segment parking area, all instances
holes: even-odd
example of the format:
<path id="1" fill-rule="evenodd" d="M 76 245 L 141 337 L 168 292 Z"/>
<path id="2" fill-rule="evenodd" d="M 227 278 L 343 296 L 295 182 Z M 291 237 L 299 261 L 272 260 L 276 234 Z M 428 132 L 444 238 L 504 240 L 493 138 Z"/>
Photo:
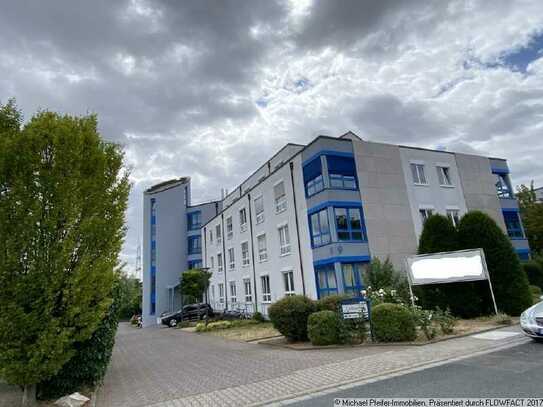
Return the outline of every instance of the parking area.
<path id="1" fill-rule="evenodd" d="M 374 347 L 322 350 L 318 352 L 289 350 L 280 348 L 273 348 L 262 345 L 228 341 L 214 337 L 184 332 L 178 329 L 158 328 L 135 329 L 126 323 L 120 323 L 111 363 L 103 385 L 98 396 L 97 405 L 101 407 L 134 406 L 141 406 L 261 381 L 286 375 L 299 370 L 351 359 L 361 356 L 394 351 L 399 347 L 390 347 L 386 349 Z"/>

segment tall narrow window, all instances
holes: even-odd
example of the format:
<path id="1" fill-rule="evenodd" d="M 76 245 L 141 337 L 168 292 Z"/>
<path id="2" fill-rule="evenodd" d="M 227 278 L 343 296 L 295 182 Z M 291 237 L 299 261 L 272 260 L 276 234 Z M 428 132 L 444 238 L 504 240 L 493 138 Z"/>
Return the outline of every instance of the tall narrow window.
<path id="1" fill-rule="evenodd" d="M 287 296 L 295 295 L 294 282 L 293 271 L 288 271 L 283 273 L 283 277 L 285 294 Z"/>
<path id="2" fill-rule="evenodd" d="M 280 250 L 280 254 L 282 255 L 286 255 L 290 253 L 291 251 L 290 239 L 288 225 L 285 225 L 278 228 L 279 236 Z"/>
<path id="3" fill-rule="evenodd" d="M 188 254 L 200 254 L 201 252 L 201 237 L 199 236 L 189 236 L 188 239 Z"/>
<path id="4" fill-rule="evenodd" d="M 267 275 L 265 276 L 261 276 L 261 280 L 262 298 L 262 302 L 267 303 L 271 302 L 271 293 L 269 276 Z"/>
<path id="5" fill-rule="evenodd" d="M 213 269 L 214 267 L 214 256 L 211 256 L 210 259 L 210 268 Z"/>
<path id="6" fill-rule="evenodd" d="M 233 226 L 232 217 L 228 217 L 227 219 L 226 217 L 226 223 L 227 239 L 232 239 L 233 235 Z"/>
<path id="7" fill-rule="evenodd" d="M 249 265 L 250 264 L 249 253 L 249 249 L 248 242 L 243 242 L 241 243 L 242 259 L 242 265 L 245 266 Z"/>
<path id="8" fill-rule="evenodd" d="M 459 220 L 459 210 L 457 209 L 447 209 L 446 214 L 447 212 L 447 217 L 450 219 L 454 226 L 458 226 Z"/>
<path id="9" fill-rule="evenodd" d="M 243 232 L 247 230 L 247 219 L 246 208 L 242 208 L 239 212 L 240 227 L 240 231 Z"/>
<path id="10" fill-rule="evenodd" d="M 259 262 L 261 262 L 266 261 L 268 257 L 267 254 L 267 247 L 266 236 L 267 235 L 263 234 L 257 237 L 258 248 Z"/>
<path id="11" fill-rule="evenodd" d="M 259 224 L 263 222 L 264 220 L 264 208 L 263 197 L 261 196 L 254 200 L 256 219 L 256 223 Z"/>
<path id="12" fill-rule="evenodd" d="M 427 180 L 425 174 L 424 165 L 422 164 L 417 164 L 411 163 L 410 166 L 414 183 L 417 184 L 421 185 L 425 185 L 427 184 Z"/>
<path id="13" fill-rule="evenodd" d="M 219 301 L 222 305 L 223 304 L 225 300 L 224 295 L 224 283 L 220 283 L 218 284 L 219 292 Z"/>
<path id="14" fill-rule="evenodd" d="M 229 268 L 231 269 L 235 269 L 235 259 L 234 248 L 230 248 L 228 249 L 229 263 Z"/>
<path id="15" fill-rule="evenodd" d="M 326 208 L 309 216 L 310 220 L 312 243 L 314 247 L 316 247 L 327 244 L 331 241 L 330 234 L 330 230 L 328 218 L 328 209 Z"/>
<path id="16" fill-rule="evenodd" d="M 211 229 L 209 232 L 209 239 L 210 243 L 213 243 L 213 232 Z"/>
<path id="17" fill-rule="evenodd" d="M 218 271 L 219 273 L 223 271 L 223 264 L 222 253 L 218 253 L 220 254 L 217 254 L 217 263 Z"/>
<path id="18" fill-rule="evenodd" d="M 243 280 L 244 286 L 245 302 L 252 302 L 252 291 L 250 279 L 245 279 Z"/>
<path id="19" fill-rule="evenodd" d="M 222 241 L 221 231 L 221 227 L 220 225 L 216 225 L 216 242 L 218 246 Z"/>
<path id="20" fill-rule="evenodd" d="M 274 186 L 274 191 L 275 203 L 276 213 L 279 213 L 284 211 L 287 207 L 287 203 L 285 190 L 285 186 L 283 181 L 282 181 Z"/>
<path id="21" fill-rule="evenodd" d="M 322 165 L 320 157 L 316 157 L 308 163 L 303 167 L 303 174 L 306 193 L 308 197 L 313 195 L 323 190 L 324 186 L 322 171 Z"/>
<path id="22" fill-rule="evenodd" d="M 330 264 L 331 265 L 320 266 L 315 269 L 316 270 L 318 287 L 318 293 L 319 299 L 326 296 L 338 294 L 336 275 L 334 265 Z"/>
<path id="23" fill-rule="evenodd" d="M 453 186 L 450 173 L 450 169 L 448 167 L 438 166 L 437 169 L 438 176 L 439 182 L 441 186 Z"/>
<path id="24" fill-rule="evenodd" d="M 236 283 L 235 281 L 231 281 L 229 282 L 230 290 L 230 300 L 232 304 L 237 303 L 237 290 Z"/>
<path id="25" fill-rule="evenodd" d="M 215 286 L 213 285 L 211 285 L 211 297 L 214 302 L 215 300 Z"/>
<path id="26" fill-rule="evenodd" d="M 363 271 L 368 268 L 368 263 L 344 263 L 341 265 L 342 269 L 344 288 L 345 293 L 355 295 L 360 295 L 360 292 L 363 288 Z"/>
<path id="27" fill-rule="evenodd" d="M 201 226 L 201 213 L 202 212 L 198 211 L 196 212 L 192 212 L 187 214 L 188 225 L 188 230 L 198 230 Z"/>
<path id="28" fill-rule="evenodd" d="M 506 226 L 507 232 L 509 237 L 515 239 L 520 239 L 524 238 L 524 236 L 521 225 L 518 212 L 507 212 L 503 212 L 504 219 Z"/>
<path id="29" fill-rule="evenodd" d="M 338 238 L 339 241 L 365 241 L 366 239 L 362 223 L 361 208 L 334 208 L 336 220 L 336 226 Z"/>
<path id="30" fill-rule="evenodd" d="M 421 218 L 422 223 L 424 224 L 429 217 L 433 214 L 433 209 L 426 208 L 422 208 L 418 210 Z"/>

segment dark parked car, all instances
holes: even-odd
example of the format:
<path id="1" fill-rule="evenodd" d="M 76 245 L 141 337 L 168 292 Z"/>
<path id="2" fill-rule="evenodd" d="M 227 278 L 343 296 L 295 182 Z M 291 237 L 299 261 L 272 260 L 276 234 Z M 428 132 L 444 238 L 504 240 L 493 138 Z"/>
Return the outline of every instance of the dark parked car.
<path id="1" fill-rule="evenodd" d="M 205 318 L 210 318 L 214 316 L 213 310 L 209 304 L 199 303 L 195 304 L 190 304 L 186 305 L 181 309 L 175 312 L 164 315 L 161 319 L 161 324 L 171 327 L 175 327 L 179 322 L 184 321 L 201 320 Z"/>

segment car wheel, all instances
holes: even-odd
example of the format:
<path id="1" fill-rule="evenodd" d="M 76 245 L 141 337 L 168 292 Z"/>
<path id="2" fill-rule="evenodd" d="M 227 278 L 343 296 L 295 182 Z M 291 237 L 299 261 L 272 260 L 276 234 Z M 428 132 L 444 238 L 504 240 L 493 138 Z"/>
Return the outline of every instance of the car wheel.
<path id="1" fill-rule="evenodd" d="M 177 325 L 177 321 L 175 319 L 171 319 L 173 320 L 170 320 L 169 325 L 171 327 L 175 327 Z"/>
<path id="2" fill-rule="evenodd" d="M 542 343 L 543 343 L 543 338 L 532 338 L 535 342 Z"/>

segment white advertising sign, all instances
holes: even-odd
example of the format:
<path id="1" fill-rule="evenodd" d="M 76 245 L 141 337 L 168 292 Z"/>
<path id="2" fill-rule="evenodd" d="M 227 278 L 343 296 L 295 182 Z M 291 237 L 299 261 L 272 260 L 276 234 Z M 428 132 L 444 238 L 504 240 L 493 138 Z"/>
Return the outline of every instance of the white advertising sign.
<path id="1" fill-rule="evenodd" d="M 412 285 L 417 285 L 468 281 L 487 280 L 487 275 L 486 264 L 483 253 L 481 249 L 475 249 L 471 250 L 467 250 L 412 256 L 407 258 L 407 266 L 410 279 Z"/>

